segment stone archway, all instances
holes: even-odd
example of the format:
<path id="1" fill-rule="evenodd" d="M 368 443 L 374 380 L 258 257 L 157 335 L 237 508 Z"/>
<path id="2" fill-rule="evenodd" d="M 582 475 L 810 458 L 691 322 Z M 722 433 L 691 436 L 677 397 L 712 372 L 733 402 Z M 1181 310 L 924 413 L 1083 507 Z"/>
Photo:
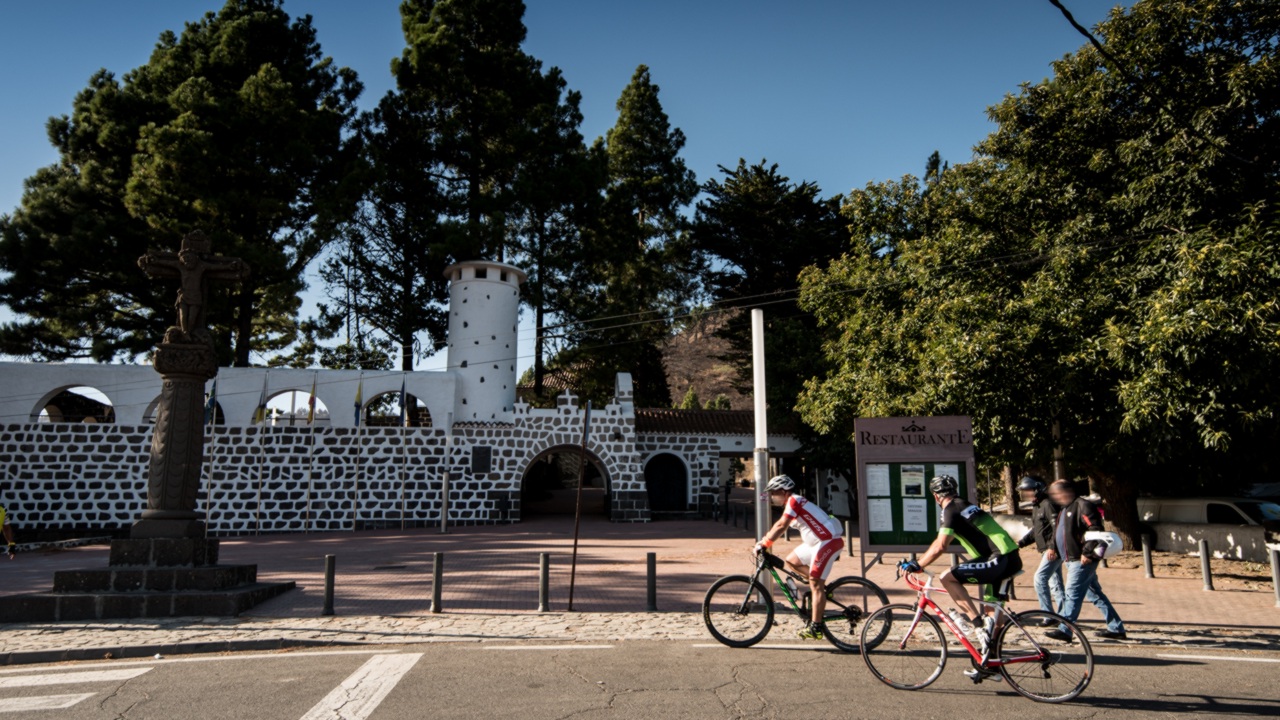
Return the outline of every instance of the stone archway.
<path id="1" fill-rule="evenodd" d="M 644 469 L 644 479 L 651 513 L 674 512 L 686 512 L 689 508 L 689 473 L 687 465 L 679 456 L 671 453 L 659 453 L 652 456 L 646 463 Z"/>
<path id="2" fill-rule="evenodd" d="M 559 445 L 547 449 L 537 455 L 526 468 L 521 479 L 520 514 L 521 519 L 539 515 L 559 515 L 574 514 L 581 456 L 581 446 Z M 587 451 L 588 464 L 583 483 L 582 504 L 584 515 L 610 515 L 610 477 L 604 464 L 593 452 Z"/>

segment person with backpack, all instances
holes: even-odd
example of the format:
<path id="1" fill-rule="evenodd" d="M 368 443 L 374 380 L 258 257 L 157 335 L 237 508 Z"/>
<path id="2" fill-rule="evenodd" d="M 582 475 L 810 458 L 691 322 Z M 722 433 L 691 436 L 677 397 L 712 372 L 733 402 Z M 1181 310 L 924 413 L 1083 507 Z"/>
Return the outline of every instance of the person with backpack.
<path id="1" fill-rule="evenodd" d="M 1020 548 L 1034 544 L 1042 557 L 1034 576 L 1034 586 L 1041 610 L 1060 613 L 1064 596 L 1061 572 L 1062 561 L 1054 546 L 1054 521 L 1059 511 L 1048 495 L 1046 483 L 1037 475 L 1027 475 L 1020 480 L 1018 487 L 1024 499 L 1033 502 L 1031 530 L 1018 542 Z"/>
<path id="2" fill-rule="evenodd" d="M 1095 634 L 1100 638 L 1123 640 L 1127 639 L 1124 623 L 1103 591 L 1097 577 L 1097 567 L 1108 549 L 1106 542 L 1089 535 L 1103 531 L 1103 520 L 1096 506 L 1086 499 L 1078 496 L 1071 482 L 1064 480 L 1057 480 L 1049 486 L 1049 495 L 1054 504 L 1060 508 L 1054 523 L 1054 547 L 1061 559 L 1066 572 L 1063 606 L 1060 614 L 1073 623 L 1078 619 L 1084 601 L 1088 600 L 1098 607 L 1108 626 Z M 1047 637 L 1070 642 L 1071 634 L 1065 625 L 1046 632 Z"/>

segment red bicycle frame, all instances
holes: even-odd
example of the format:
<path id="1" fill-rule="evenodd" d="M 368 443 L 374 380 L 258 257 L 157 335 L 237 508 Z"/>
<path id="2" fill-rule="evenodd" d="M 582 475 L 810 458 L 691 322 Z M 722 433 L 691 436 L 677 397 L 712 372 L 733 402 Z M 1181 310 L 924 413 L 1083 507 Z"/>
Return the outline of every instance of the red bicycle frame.
<path id="1" fill-rule="evenodd" d="M 910 627 L 900 643 L 900 649 L 905 648 L 906 641 L 914 632 L 924 612 L 929 611 L 946 626 L 960 643 L 970 654 L 975 664 L 985 669 L 993 669 L 1012 664 L 1030 662 L 1041 662 L 1049 657 L 1049 653 L 1031 638 L 1037 650 L 1036 654 L 1007 658 L 990 658 L 983 655 L 957 626 L 948 613 L 943 612 L 941 608 L 931 597 L 931 592 L 941 592 L 945 594 L 947 590 L 932 586 L 933 574 L 923 571 L 929 579 L 922 584 L 914 573 L 906 573 L 905 578 L 908 585 L 917 591 L 916 613 Z M 1014 616 L 1006 611 L 1001 604 L 974 600 L 980 606 L 993 608 L 996 612 L 997 624 L 1001 615 L 1021 629 Z M 987 653 L 992 649 L 989 641 Z"/>

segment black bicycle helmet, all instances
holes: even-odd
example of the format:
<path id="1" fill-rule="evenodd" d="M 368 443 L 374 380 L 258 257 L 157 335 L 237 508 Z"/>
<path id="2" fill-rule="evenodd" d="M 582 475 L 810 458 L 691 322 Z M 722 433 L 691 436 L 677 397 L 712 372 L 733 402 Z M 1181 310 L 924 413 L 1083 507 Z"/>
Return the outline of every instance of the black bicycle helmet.
<path id="1" fill-rule="evenodd" d="M 1018 485 L 1018 490 L 1023 491 L 1033 491 L 1038 495 L 1042 494 L 1046 492 L 1047 486 L 1043 479 L 1036 475 L 1028 475 L 1022 477 Z"/>
<path id="2" fill-rule="evenodd" d="M 949 475 L 941 475 L 932 479 L 930 483 L 930 491 L 934 494 L 940 495 L 946 497 L 954 497 L 958 495 L 958 483 L 956 479 Z"/>

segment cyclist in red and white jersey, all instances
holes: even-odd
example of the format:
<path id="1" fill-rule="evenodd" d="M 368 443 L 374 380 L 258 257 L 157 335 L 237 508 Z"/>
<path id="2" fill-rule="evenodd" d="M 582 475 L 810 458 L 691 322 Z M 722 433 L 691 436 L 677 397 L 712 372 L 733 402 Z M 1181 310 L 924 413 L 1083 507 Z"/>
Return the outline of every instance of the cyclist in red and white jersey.
<path id="1" fill-rule="evenodd" d="M 796 484 L 785 474 L 771 479 L 766 487 L 771 503 L 784 508 L 783 515 L 770 529 L 755 547 L 756 552 L 771 548 L 775 541 L 784 534 L 788 526 L 799 530 L 803 542 L 784 559 L 796 574 L 808 578 L 812 596 L 812 611 L 810 624 L 799 633 L 801 638 L 818 639 L 823 637 L 824 630 L 822 619 L 826 603 L 825 581 L 843 546 L 840 524 L 823 510 L 800 495 L 792 493 Z"/>

